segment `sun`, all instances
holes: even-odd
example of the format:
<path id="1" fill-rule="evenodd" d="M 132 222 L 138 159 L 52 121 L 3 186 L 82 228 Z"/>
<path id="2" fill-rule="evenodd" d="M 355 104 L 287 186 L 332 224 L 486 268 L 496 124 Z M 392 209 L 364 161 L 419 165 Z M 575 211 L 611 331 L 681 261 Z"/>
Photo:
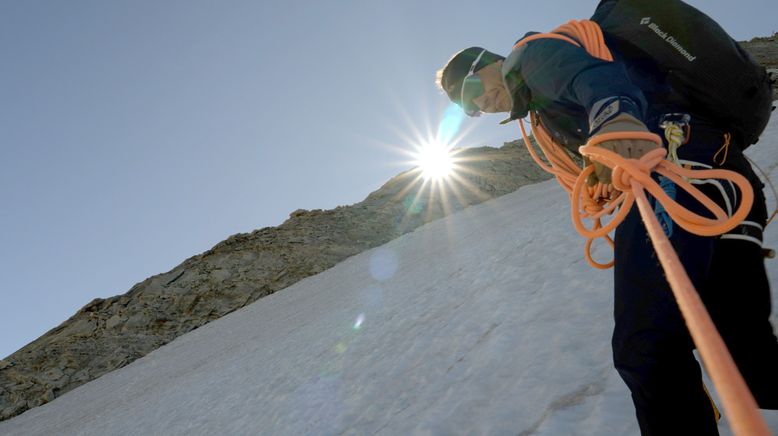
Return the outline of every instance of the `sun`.
<path id="1" fill-rule="evenodd" d="M 414 154 L 415 161 L 414 162 L 422 172 L 422 176 L 427 180 L 436 180 L 448 178 L 452 173 L 454 169 L 454 160 L 451 148 L 437 141 L 432 141 L 421 144 L 418 148 Z"/>

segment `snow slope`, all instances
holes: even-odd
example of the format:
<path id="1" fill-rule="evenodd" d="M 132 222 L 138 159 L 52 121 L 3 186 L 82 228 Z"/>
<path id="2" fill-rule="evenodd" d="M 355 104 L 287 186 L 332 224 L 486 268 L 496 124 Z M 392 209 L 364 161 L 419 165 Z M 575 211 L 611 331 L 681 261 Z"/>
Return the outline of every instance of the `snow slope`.
<path id="1" fill-rule="evenodd" d="M 566 196 L 553 181 L 534 185 L 435 222 L 376 249 L 355 256 L 330 269 L 179 338 L 139 360 L 0 425 L 0 434 L 25 435 L 50 434 L 106 435 L 133 434 L 249 434 L 286 435 L 350 434 L 629 435 L 638 433 L 628 393 L 610 364 L 612 272 L 590 269 L 582 257 L 583 242 L 571 227 Z M 773 119 L 762 142 L 748 152 L 778 182 L 778 120 Z M 778 225 L 773 224 L 766 233 L 766 246 L 778 248 Z M 767 262 L 772 282 L 778 284 L 778 259 Z M 770 427 L 778 433 L 778 412 L 767 412 Z M 601 260 L 611 256 L 608 249 L 595 253 Z M 730 434 L 724 421 L 721 433 Z"/>

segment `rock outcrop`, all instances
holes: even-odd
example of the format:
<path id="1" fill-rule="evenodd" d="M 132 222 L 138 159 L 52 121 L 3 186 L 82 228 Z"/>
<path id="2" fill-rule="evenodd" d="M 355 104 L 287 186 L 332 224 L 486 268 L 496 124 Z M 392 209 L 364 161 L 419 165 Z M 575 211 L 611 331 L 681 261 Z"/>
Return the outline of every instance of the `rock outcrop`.
<path id="1" fill-rule="evenodd" d="M 773 79 L 776 80 L 773 84 L 773 93 L 774 99 L 778 99 L 778 32 L 771 36 L 765 37 L 757 37 L 741 44 L 754 58 L 757 62 L 766 67 L 768 71 L 772 74 Z"/>

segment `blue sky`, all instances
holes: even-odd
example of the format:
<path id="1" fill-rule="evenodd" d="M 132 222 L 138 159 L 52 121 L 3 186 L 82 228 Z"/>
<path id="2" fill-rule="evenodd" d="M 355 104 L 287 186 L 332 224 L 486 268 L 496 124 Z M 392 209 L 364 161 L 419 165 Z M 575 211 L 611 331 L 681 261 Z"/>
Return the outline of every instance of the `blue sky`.
<path id="1" fill-rule="evenodd" d="M 569 19 L 589 17 L 597 3 L 568 0 L 543 2 L 389 1 L 130 1 L 5 1 L 0 2 L 0 227 L 0 355 L 4 357 L 59 324 L 93 298 L 122 294 L 147 277 L 165 271 L 233 234 L 280 224 L 294 209 L 326 209 L 358 202 L 395 174 L 412 167 L 406 155 L 421 138 L 437 130 L 448 102 L 433 84 L 434 73 L 456 50 L 476 44 L 505 54 L 515 40 L 527 30 L 548 30 Z M 778 32 L 778 7 L 773 0 L 747 0 L 734 3 L 693 1 L 739 40 Z M 518 137 L 516 126 L 497 126 L 498 116 L 464 121 L 461 146 L 501 145 Z"/>

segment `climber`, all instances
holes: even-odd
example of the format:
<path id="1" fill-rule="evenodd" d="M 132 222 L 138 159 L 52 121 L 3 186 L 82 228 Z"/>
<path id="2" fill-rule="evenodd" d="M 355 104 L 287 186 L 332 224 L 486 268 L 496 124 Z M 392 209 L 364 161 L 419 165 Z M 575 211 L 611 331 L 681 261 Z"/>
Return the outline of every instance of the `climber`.
<path id="1" fill-rule="evenodd" d="M 652 203 L 659 219 L 761 409 L 778 409 L 778 343 L 770 322 L 771 300 L 761 236 L 768 217 L 762 185 L 742 151 L 755 140 L 741 122 L 723 123 L 714 112 L 694 103 L 677 81 L 671 81 L 655 60 L 645 56 L 634 56 L 627 45 L 610 42 L 605 36 L 615 61 L 607 62 L 589 55 L 583 48 L 559 39 L 536 39 L 514 49 L 507 58 L 476 46 L 457 52 L 436 75 L 439 88 L 470 117 L 486 113 L 509 113 L 507 121 L 523 119 L 531 111 L 556 141 L 575 155 L 590 137 L 610 132 L 653 132 L 664 138 L 669 126 L 681 127 L 673 133 L 683 135 L 676 153 L 679 164 L 693 168 L 724 168 L 744 175 L 751 183 L 756 199 L 746 219 L 735 229 L 718 237 L 703 237 L 689 233 L 666 218 L 657 203 Z M 614 259 L 615 323 L 612 339 L 614 365 L 631 392 L 642 435 L 696 434 L 711 435 L 719 434 L 711 401 L 704 388 L 700 367 L 692 352 L 694 346 L 638 212 L 634 207 L 616 230 Z M 738 192 L 730 185 L 715 181 L 697 186 L 727 212 L 738 205 Z M 633 139 L 608 141 L 600 144 L 622 156 L 637 159 L 658 146 L 654 142 Z M 666 193 L 691 211 L 705 215 L 704 209 L 683 190 L 675 190 L 670 179 L 659 180 Z M 610 183 L 610 168 L 595 163 L 595 172 L 587 183 Z M 594 15 L 604 13 L 618 1 L 603 0 Z"/>

